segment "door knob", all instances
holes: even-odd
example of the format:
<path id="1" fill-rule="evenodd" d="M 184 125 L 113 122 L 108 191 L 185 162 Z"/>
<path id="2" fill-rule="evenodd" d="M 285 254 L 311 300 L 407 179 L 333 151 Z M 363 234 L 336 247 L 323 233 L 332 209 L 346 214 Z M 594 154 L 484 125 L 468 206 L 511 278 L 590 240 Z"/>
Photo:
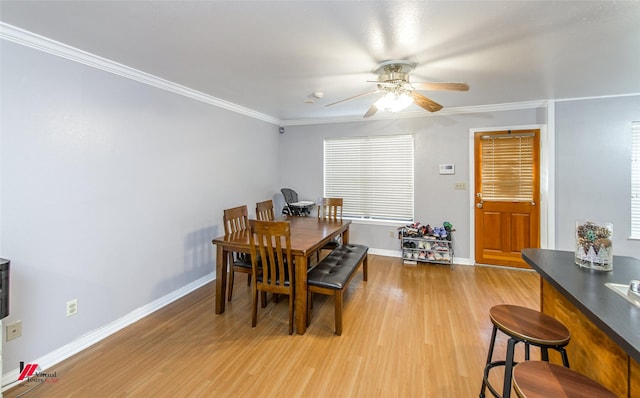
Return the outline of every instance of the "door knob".
<path id="1" fill-rule="evenodd" d="M 476 207 L 478 208 L 482 208 L 483 206 L 483 204 L 481 203 L 477 203 Z"/>

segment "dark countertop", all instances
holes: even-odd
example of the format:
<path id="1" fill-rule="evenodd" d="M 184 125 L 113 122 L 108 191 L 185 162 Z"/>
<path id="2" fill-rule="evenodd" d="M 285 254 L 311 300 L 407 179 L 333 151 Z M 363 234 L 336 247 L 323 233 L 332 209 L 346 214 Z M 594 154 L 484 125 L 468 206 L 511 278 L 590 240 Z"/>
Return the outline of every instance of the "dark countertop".
<path id="1" fill-rule="evenodd" d="M 613 256 L 613 271 L 597 271 L 580 267 L 574 263 L 574 252 L 538 249 L 522 249 L 522 258 L 547 281 L 576 307 L 635 360 L 640 363 L 640 308 L 636 306 L 606 286 L 605 283 L 629 284 L 630 280 L 640 279 L 640 260 L 631 257 L 621 256 Z"/>

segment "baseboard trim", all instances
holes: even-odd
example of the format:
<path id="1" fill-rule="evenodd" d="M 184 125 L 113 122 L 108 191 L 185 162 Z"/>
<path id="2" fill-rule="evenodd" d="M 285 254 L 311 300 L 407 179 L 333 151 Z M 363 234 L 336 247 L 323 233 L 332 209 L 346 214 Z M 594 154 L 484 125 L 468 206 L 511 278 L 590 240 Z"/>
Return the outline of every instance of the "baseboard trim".
<path id="1" fill-rule="evenodd" d="M 369 247 L 368 253 L 373 255 L 377 255 L 389 257 L 397 257 L 401 259 L 402 255 L 401 251 L 380 249 L 370 248 Z"/>
<path id="2" fill-rule="evenodd" d="M 369 248 L 369 254 L 378 255 L 389 257 L 402 258 L 402 252 L 399 250 L 389 250 Z M 453 261 L 454 265 L 468 265 L 473 266 L 474 262 L 468 258 L 454 257 Z"/>
<path id="3" fill-rule="evenodd" d="M 215 280 L 215 273 L 211 273 L 146 305 L 135 310 L 121 318 L 117 319 L 102 327 L 90 332 L 71 342 L 39 358 L 31 360 L 28 362 L 38 364 L 43 371 L 49 369 L 55 365 L 104 339 L 156 311 L 203 286 Z M 19 384 L 18 379 L 20 372 L 19 368 L 15 368 L 9 372 L 2 375 L 2 392 Z"/>
<path id="4" fill-rule="evenodd" d="M 464 265 L 473 266 L 475 265 L 473 261 L 471 259 L 467 258 L 455 257 L 454 255 L 454 264 L 459 265 Z"/>

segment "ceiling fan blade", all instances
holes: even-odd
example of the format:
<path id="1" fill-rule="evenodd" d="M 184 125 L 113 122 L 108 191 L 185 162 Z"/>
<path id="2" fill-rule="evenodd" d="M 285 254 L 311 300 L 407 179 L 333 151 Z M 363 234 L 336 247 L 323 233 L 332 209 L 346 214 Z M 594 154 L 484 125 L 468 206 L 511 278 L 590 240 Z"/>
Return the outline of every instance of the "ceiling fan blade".
<path id="1" fill-rule="evenodd" d="M 325 105 L 325 107 L 327 107 L 338 104 L 344 102 L 361 97 L 362 97 L 378 93 L 381 90 L 376 90 L 369 92 L 360 94 L 347 98 L 341 100 Z"/>
<path id="2" fill-rule="evenodd" d="M 421 94 L 414 91 L 407 94 L 412 97 L 417 105 L 430 112 L 436 112 L 442 109 L 442 105 L 435 102 L 426 97 Z"/>
<path id="3" fill-rule="evenodd" d="M 368 110 L 363 117 L 363 118 L 367 118 L 373 116 L 378 110 L 378 109 L 374 102 Z"/>
<path id="4" fill-rule="evenodd" d="M 384 86 L 393 87 L 400 85 L 407 84 L 407 82 L 405 81 L 374 81 L 368 80 L 365 82 L 369 83 L 373 83 Z"/>
<path id="5" fill-rule="evenodd" d="M 461 91 L 468 91 L 470 86 L 466 83 L 460 82 L 423 82 L 413 83 L 412 81 L 411 85 L 416 89 L 423 90 L 438 90 Z"/>

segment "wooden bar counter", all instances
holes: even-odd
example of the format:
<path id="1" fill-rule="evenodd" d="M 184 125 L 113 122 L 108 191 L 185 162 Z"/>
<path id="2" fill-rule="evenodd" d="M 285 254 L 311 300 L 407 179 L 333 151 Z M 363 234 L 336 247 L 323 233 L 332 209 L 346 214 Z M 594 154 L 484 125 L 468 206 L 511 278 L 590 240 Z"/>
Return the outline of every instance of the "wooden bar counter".
<path id="1" fill-rule="evenodd" d="M 582 268 L 574 263 L 574 252 L 537 249 L 523 249 L 522 258 L 541 275 L 541 311 L 554 317 L 566 325 L 571 333 L 571 341 L 567 347 L 571 368 L 597 381 L 611 390 L 620 398 L 640 397 L 640 308 L 606 286 L 605 282 L 628 285 L 631 279 L 640 279 L 640 260 L 630 257 L 614 256 L 613 271 L 605 272 Z M 550 355 L 552 362 L 560 363 L 559 358 Z"/>

